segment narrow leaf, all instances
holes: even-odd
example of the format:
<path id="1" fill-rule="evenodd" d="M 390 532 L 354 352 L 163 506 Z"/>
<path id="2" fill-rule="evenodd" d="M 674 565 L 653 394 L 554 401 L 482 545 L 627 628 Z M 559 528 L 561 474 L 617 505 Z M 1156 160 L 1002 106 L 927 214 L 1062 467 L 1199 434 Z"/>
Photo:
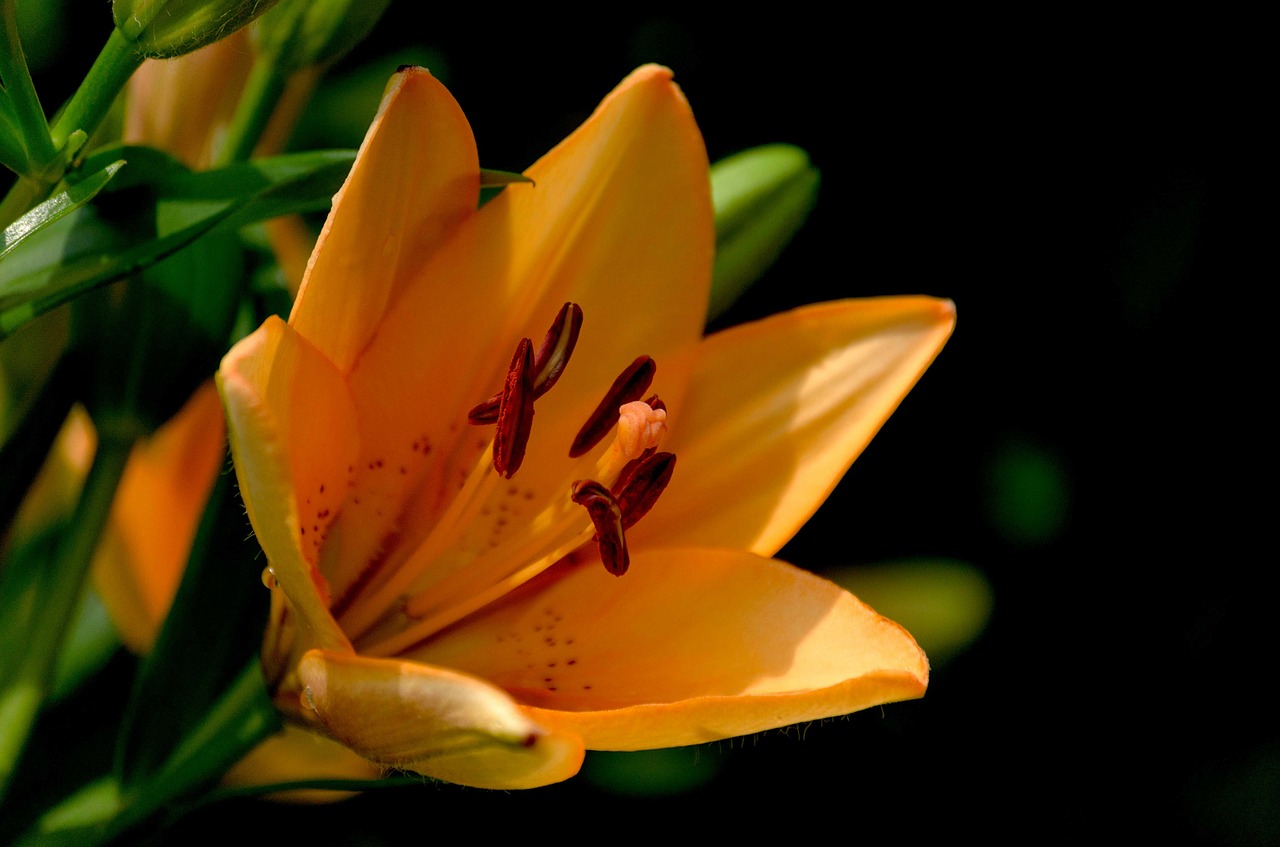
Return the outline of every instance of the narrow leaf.
<path id="1" fill-rule="evenodd" d="M 233 495 L 229 477 L 222 476 L 211 495 L 177 593 L 155 645 L 142 663 L 119 739 L 116 774 L 127 788 L 149 778 L 172 756 L 180 743 L 204 720 L 221 693 L 256 655 L 267 612 L 268 595 L 257 578 L 262 566 L 256 557 L 256 544 L 243 537 L 243 514 Z"/>
<path id="2" fill-rule="evenodd" d="M 61 219 L 71 212 L 88 202 L 101 191 L 124 164 L 124 160 L 117 160 L 86 178 L 53 195 L 4 229 L 0 236 L 0 260 L 9 254 L 17 245 L 30 236 Z"/>
<path id="3" fill-rule="evenodd" d="M 158 239 L 129 240 L 98 214 L 93 203 L 73 210 L 54 225 L 45 227 L 12 251 L 0 268 L 0 341 L 30 320 L 79 295 L 138 272 L 175 253 L 206 233 L 236 228 L 284 214 L 326 209 L 344 180 L 355 154 L 348 151 L 325 151 L 281 156 L 203 173 L 158 173 L 156 183 L 144 183 L 150 196 L 141 200 L 164 210 L 157 218 L 166 224 Z M 155 159 L 155 152 L 133 147 L 140 159 Z M 144 185 L 133 178 L 125 187 Z"/>
<path id="4" fill-rule="evenodd" d="M 507 186 L 514 183 L 522 183 L 533 184 L 533 180 L 522 174 L 504 171 L 487 169 L 481 169 L 480 178 L 480 197 L 478 205 L 482 207 L 500 193 Z"/>

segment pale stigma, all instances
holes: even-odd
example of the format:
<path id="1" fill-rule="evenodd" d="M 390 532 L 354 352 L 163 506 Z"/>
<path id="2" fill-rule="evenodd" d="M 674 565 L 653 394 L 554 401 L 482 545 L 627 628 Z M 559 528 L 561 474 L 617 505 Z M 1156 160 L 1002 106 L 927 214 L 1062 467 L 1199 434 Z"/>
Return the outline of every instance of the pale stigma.
<path id="1" fill-rule="evenodd" d="M 628 460 L 634 460 L 640 458 L 646 450 L 657 448 L 665 436 L 667 429 L 665 408 L 652 408 L 648 403 L 641 401 L 633 401 L 620 406 L 617 436 L 617 443 Z"/>

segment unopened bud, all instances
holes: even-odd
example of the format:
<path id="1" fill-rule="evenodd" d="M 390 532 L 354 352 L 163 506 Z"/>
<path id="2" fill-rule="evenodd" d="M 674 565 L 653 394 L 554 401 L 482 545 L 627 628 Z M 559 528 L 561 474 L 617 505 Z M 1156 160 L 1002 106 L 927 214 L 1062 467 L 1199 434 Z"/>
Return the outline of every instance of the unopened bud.
<path id="1" fill-rule="evenodd" d="M 816 199 L 820 177 L 805 151 L 792 145 L 774 144 L 746 150 L 711 165 L 711 176 L 716 232 L 716 255 L 711 296 L 707 316 L 708 321 L 718 316 L 767 270 L 805 221 Z"/>
<path id="2" fill-rule="evenodd" d="M 370 32 L 389 4 L 391 0 L 281 0 L 272 10 L 255 23 L 253 31 L 259 51 L 274 56 L 285 73 L 292 73 L 308 67 L 328 65 L 338 60 Z"/>
<path id="3" fill-rule="evenodd" d="M 227 36 L 244 26 L 273 6 L 277 0 L 113 0 L 113 15 L 116 27 L 125 38 L 134 44 L 140 55 L 152 58 L 170 58 L 188 53 Z"/>

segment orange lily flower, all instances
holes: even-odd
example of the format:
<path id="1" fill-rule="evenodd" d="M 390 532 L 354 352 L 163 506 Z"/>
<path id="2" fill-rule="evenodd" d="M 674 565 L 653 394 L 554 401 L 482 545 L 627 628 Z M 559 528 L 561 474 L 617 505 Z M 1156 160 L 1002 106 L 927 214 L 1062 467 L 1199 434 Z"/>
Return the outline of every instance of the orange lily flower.
<path id="1" fill-rule="evenodd" d="M 822 303 L 703 338 L 714 242 L 706 152 L 688 105 L 666 69 L 647 65 L 626 78 L 584 125 L 527 171 L 533 185 L 513 185 L 477 212 L 479 168 L 471 129 L 450 94 L 423 69 L 402 69 L 392 81 L 317 245 L 289 322 L 271 319 L 227 353 L 218 375 L 242 497 L 269 564 L 274 608 L 263 662 L 285 713 L 377 763 L 467 785 L 514 789 L 554 783 L 577 772 L 585 749 L 632 750 L 705 742 L 921 696 L 927 684 L 928 662 L 910 635 L 831 583 L 770 558 L 812 514 L 943 345 L 955 321 L 951 303 L 919 296 Z M 530 340 L 552 324 L 536 357 Z"/>

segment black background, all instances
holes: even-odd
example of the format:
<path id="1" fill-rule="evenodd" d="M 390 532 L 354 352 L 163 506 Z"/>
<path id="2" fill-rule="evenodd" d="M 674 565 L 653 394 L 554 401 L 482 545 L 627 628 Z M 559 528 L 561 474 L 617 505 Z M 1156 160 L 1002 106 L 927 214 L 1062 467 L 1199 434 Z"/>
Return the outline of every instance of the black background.
<path id="1" fill-rule="evenodd" d="M 1254 266 L 1264 207 L 1254 116 L 1275 104 L 1253 94 L 1263 61 L 1249 44 L 1254 23 L 1063 10 L 996 16 L 964 11 L 855 12 L 836 20 L 791 4 L 765 16 L 624 9 L 573 17 L 396 3 L 369 39 L 334 71 L 335 79 L 385 61 L 384 78 L 403 60 L 430 62 L 472 120 L 484 166 L 519 171 L 571 130 L 629 70 L 647 60 L 671 65 L 695 110 L 713 160 L 749 146 L 781 140 L 805 147 L 824 176 L 813 218 L 771 272 L 721 323 L 741 321 L 807 302 L 850 296 L 921 293 L 954 298 L 959 316 L 955 337 L 827 503 L 780 557 L 815 570 L 916 556 L 962 559 L 986 574 L 995 605 L 987 630 L 966 652 L 935 669 L 927 697 L 796 730 L 706 746 L 688 761 L 715 774 L 703 787 L 665 798 L 626 798 L 585 777 L 535 792 L 501 793 L 437 785 L 381 792 L 329 807 L 282 807 L 237 800 L 198 811 L 172 832 L 173 840 L 264 831 L 297 843 L 391 844 L 494 834 L 613 839 L 620 833 L 730 836 L 778 820 L 799 839 L 834 828 L 847 839 L 1021 836 L 1029 840 L 1139 836 L 1233 844 L 1270 843 L 1280 835 L 1280 737 L 1264 690 L 1273 640 L 1265 579 L 1275 560 L 1256 545 L 1271 511 L 1263 383 L 1252 374 L 1265 349 L 1274 263 Z M 1050 460 L 1066 512 L 1054 532 L 1032 539 L 1012 538 L 992 516 L 1001 459 L 1021 450 Z"/>

